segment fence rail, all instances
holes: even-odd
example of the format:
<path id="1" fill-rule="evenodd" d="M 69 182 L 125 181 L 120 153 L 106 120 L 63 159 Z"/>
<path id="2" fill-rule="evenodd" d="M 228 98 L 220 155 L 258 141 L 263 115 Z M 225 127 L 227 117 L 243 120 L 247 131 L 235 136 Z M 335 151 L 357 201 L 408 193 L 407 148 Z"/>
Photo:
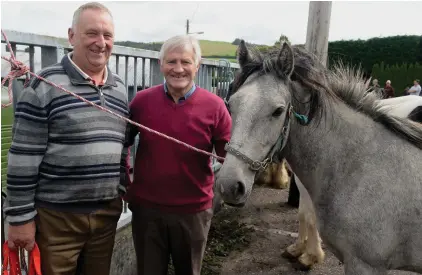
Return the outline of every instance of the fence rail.
<path id="1" fill-rule="evenodd" d="M 117 74 L 124 80 L 128 93 L 128 100 L 131 101 L 137 92 L 145 89 L 151 86 L 163 83 L 164 79 L 160 71 L 159 62 L 159 52 L 133 48 L 120 46 L 115 45 L 108 65 L 113 72 Z M 58 63 L 65 54 L 72 50 L 67 39 L 14 31 L 8 30 L 4 30 L 17 59 L 27 65 L 32 72 L 36 72 L 45 67 Z M 231 63 L 226 60 L 216 60 L 202 59 L 200 67 L 195 79 L 195 84 L 223 97 L 228 93 L 229 84 L 232 80 L 235 72 L 240 66 L 236 63 Z M 7 154 L 10 147 L 12 135 L 12 125 L 2 125 L 1 129 L 2 135 L 1 165 L 2 171 L 2 191 L 6 185 L 7 163 Z M 14 105 L 17 97 L 22 90 L 22 81 L 14 81 L 13 85 Z M 129 221 L 130 212 L 125 203 L 121 218 L 119 222 L 119 226 L 124 226 L 123 221 Z M 1 72 L 3 78 L 9 71 L 8 63 L 2 59 L 2 68 Z M 8 49 L 2 36 L 2 55 L 7 56 Z M 133 146 L 131 151 L 132 161 L 135 154 L 135 146 Z"/>
<path id="2" fill-rule="evenodd" d="M 121 76 L 125 83 L 129 93 L 129 100 L 131 100 L 136 92 L 151 86 L 162 83 L 164 79 L 160 71 L 159 62 L 159 52 L 115 45 L 109 63 L 110 69 Z M 67 39 L 14 31 L 4 29 L 13 50 L 16 53 L 17 59 L 28 65 L 31 71 L 35 72 L 43 68 L 56 63 L 60 61 L 63 56 L 72 50 Z M 229 82 L 233 77 L 234 71 L 240 67 L 237 63 L 231 63 L 226 60 L 218 60 L 202 59 L 200 67 L 195 79 L 195 83 L 201 87 L 218 94 L 222 90 L 227 91 L 229 85 L 223 85 L 217 90 L 217 82 Z M 2 36 L 2 45 L 3 53 L 8 51 L 4 40 Z M 6 61 L 2 60 L 2 76 L 5 76 L 5 68 Z"/>

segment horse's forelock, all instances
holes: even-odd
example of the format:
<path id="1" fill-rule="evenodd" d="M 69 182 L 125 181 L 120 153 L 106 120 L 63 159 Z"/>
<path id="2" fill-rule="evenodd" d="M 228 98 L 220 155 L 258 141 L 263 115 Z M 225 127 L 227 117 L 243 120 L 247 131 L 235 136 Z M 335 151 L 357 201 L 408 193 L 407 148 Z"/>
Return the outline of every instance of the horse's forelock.
<path id="1" fill-rule="evenodd" d="M 234 78 L 233 83 L 232 90 L 230 94 L 230 96 L 231 96 L 238 91 L 238 90 L 253 73 L 258 72 L 262 72 L 263 70 L 263 65 L 262 56 L 260 52 L 256 49 L 252 47 L 252 48 L 248 49 L 252 58 L 250 59 L 248 63 L 244 64 L 241 68 L 239 74 Z"/>

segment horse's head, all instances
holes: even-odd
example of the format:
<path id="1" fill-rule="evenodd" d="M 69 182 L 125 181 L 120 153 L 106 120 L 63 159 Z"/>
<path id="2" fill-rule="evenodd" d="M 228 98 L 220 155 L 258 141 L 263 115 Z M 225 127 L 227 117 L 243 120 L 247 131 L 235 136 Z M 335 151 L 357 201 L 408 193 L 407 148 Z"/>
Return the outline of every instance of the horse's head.
<path id="1" fill-rule="evenodd" d="M 221 195 L 226 203 L 235 206 L 240 206 L 244 204 L 250 195 L 256 173 L 264 170 L 271 161 L 276 158 L 285 144 L 287 138 L 291 111 L 290 107 L 291 95 L 290 90 L 291 80 L 294 64 L 294 55 L 291 47 L 286 43 L 277 51 L 265 56 L 250 51 L 242 40 L 239 46 L 237 56 L 242 71 L 236 78 L 233 86 L 234 92 L 229 101 L 229 106 L 233 123 L 231 141 L 226 145 L 227 154 L 217 180 Z"/>

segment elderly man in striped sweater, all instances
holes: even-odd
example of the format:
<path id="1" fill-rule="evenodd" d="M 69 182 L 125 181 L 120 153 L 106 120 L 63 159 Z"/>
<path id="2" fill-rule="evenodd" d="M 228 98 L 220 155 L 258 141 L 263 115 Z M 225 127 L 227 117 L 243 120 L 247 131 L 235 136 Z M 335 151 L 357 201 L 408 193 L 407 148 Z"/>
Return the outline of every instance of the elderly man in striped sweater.
<path id="1" fill-rule="evenodd" d="M 9 224 L 8 233 L 8 243 L 10 248 L 22 247 L 31 251 L 36 240 L 41 252 L 42 275 L 75 274 L 78 257 L 83 257 L 84 266 L 82 268 L 84 274 L 109 274 L 110 265 L 117 223 L 121 214 L 122 206 L 121 194 L 125 192 L 124 180 L 125 164 L 128 149 L 124 145 L 126 122 L 61 91 L 34 77 L 23 91 L 16 105 L 12 144 L 8 156 L 7 188 L 8 202 L 4 210 Z M 60 63 L 43 69 L 39 75 L 91 101 L 126 117 L 128 116 L 127 92 L 123 81 L 106 66 L 112 51 L 114 40 L 114 26 L 111 12 L 100 3 L 89 3 L 80 7 L 74 14 L 72 26 L 68 31 L 69 39 L 74 51 L 63 57 Z"/>

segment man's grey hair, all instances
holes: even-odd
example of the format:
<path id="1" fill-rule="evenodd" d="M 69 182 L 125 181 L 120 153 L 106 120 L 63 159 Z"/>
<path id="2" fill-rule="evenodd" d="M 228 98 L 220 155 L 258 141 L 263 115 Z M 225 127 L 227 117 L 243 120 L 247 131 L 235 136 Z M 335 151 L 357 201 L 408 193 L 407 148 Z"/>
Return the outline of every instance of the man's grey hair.
<path id="1" fill-rule="evenodd" d="M 72 28 L 74 29 L 76 26 L 79 20 L 79 18 L 83 11 L 91 9 L 94 10 L 99 10 L 105 12 L 107 12 L 113 20 L 113 17 L 110 11 L 107 7 L 100 3 L 96 2 L 89 2 L 79 7 L 74 13 L 72 23 Z"/>
<path id="2" fill-rule="evenodd" d="M 160 53 L 160 60 L 162 64 L 164 59 L 167 53 L 174 50 L 175 49 L 180 49 L 188 50 L 192 49 L 192 50 L 194 54 L 194 59 L 195 65 L 199 64 L 201 60 L 201 49 L 199 43 L 199 42 L 195 37 L 187 35 L 177 35 L 165 41 L 161 48 Z"/>
<path id="3" fill-rule="evenodd" d="M 390 82 L 392 81 L 388 80 L 387 79 L 386 84 L 390 84 L 389 85 L 392 83 Z"/>

